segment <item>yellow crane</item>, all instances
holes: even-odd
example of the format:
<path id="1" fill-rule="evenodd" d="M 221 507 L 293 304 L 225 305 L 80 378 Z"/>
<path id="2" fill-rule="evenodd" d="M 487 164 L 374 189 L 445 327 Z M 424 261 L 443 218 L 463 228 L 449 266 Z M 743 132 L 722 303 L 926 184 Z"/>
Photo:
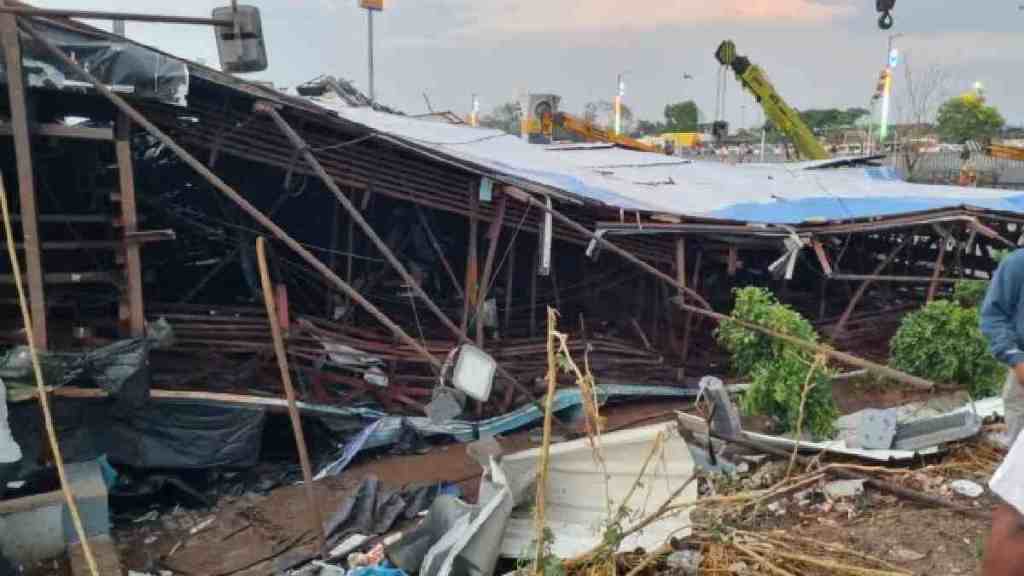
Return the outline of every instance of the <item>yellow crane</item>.
<path id="1" fill-rule="evenodd" d="M 559 111 L 560 96 L 551 94 L 531 94 L 524 110 L 523 137 L 532 141 L 551 142 L 557 127 L 582 137 L 585 141 L 610 143 L 623 148 L 643 152 L 658 153 L 662 151 L 659 147 L 645 143 L 639 140 L 600 127 L 591 122 L 568 113 Z M 534 137 L 540 137 L 536 141 Z"/>
<path id="2" fill-rule="evenodd" d="M 768 79 L 767 74 L 758 66 L 754 64 L 747 58 L 738 54 L 734 42 L 726 40 L 715 51 L 715 58 L 724 66 L 731 68 L 740 82 L 755 98 L 765 112 L 765 117 L 791 140 L 801 156 L 811 160 L 824 160 L 832 157 L 814 135 L 810 128 L 804 123 L 797 111 L 787 104 Z"/>

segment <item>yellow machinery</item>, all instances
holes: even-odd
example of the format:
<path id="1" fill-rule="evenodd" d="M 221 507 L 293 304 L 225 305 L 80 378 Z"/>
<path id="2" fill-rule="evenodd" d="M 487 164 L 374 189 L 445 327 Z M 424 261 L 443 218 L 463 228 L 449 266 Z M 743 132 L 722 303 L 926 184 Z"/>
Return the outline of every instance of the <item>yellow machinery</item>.
<path id="1" fill-rule="evenodd" d="M 997 158 L 1021 161 L 1024 161 L 1024 148 L 1019 147 L 993 143 L 985 147 L 987 154 L 993 157 Z"/>
<path id="2" fill-rule="evenodd" d="M 723 65 L 731 68 L 742 85 L 753 94 L 758 103 L 762 106 L 766 117 L 791 140 L 800 155 L 808 160 L 824 160 L 832 157 L 800 117 L 798 112 L 787 104 L 772 85 L 764 71 L 744 56 L 737 55 L 735 44 L 731 41 L 725 41 L 718 48 L 715 54 L 716 59 Z"/>
<path id="3" fill-rule="evenodd" d="M 642 142 L 636 139 L 601 128 L 585 120 L 564 112 L 558 111 L 560 97 L 549 94 L 531 94 L 526 103 L 522 126 L 523 137 L 531 142 L 538 143 L 551 143 L 556 127 L 580 136 L 586 140 L 609 143 L 628 149 L 637 151 L 657 153 L 662 151 L 659 147 Z"/>

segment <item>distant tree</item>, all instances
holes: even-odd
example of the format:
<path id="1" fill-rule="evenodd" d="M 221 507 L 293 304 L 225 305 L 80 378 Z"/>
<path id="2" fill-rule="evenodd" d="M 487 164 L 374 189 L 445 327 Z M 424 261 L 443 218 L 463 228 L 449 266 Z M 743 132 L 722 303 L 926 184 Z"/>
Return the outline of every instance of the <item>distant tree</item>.
<path id="1" fill-rule="evenodd" d="M 934 124 L 937 110 L 946 93 L 950 75 L 942 66 L 935 64 L 919 67 L 913 65 L 910 57 L 904 56 L 904 80 L 901 87 L 896 93 L 901 97 L 896 100 L 898 114 L 908 125 L 899 132 L 904 144 L 900 147 L 905 176 L 908 181 L 915 181 L 918 177 L 918 168 L 929 147 L 927 138 L 934 134 Z"/>
<path id="2" fill-rule="evenodd" d="M 489 114 L 483 115 L 479 121 L 480 126 L 502 130 L 510 134 L 518 135 L 521 130 L 521 120 L 522 116 L 521 107 L 518 102 L 508 102 L 497 107 Z"/>
<path id="3" fill-rule="evenodd" d="M 688 101 L 675 103 L 666 105 L 664 109 L 665 123 L 665 130 L 671 132 L 696 132 L 699 121 L 699 109 L 696 103 L 689 99 Z"/>
<path id="4" fill-rule="evenodd" d="M 667 131 L 666 129 L 666 125 L 662 122 L 657 121 L 653 122 L 646 120 L 639 120 L 634 131 L 634 135 L 638 136 L 657 135 Z"/>
<path id="5" fill-rule="evenodd" d="M 800 112 L 800 116 L 812 131 L 817 134 L 833 130 L 851 128 L 862 117 L 871 113 L 865 108 L 849 108 L 844 110 L 835 108 L 830 109 L 811 109 Z"/>
<path id="6" fill-rule="evenodd" d="M 957 143 L 962 143 L 972 140 L 986 140 L 997 134 L 1005 124 L 1005 119 L 996 108 L 986 104 L 984 98 L 973 93 L 969 93 L 947 100 L 939 109 L 938 114 L 937 125 L 940 136 L 945 140 Z"/>

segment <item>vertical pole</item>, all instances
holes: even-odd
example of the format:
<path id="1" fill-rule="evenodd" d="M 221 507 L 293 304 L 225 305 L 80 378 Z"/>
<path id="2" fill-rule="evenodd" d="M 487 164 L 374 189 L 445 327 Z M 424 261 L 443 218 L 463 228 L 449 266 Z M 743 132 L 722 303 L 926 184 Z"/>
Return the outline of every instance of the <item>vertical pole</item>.
<path id="1" fill-rule="evenodd" d="M 679 284 L 683 286 L 687 285 L 686 272 L 686 244 L 684 236 L 676 239 L 675 254 L 675 263 L 676 277 Z M 669 328 L 673 345 L 673 349 L 680 354 L 682 353 L 681 343 L 676 338 L 675 324 L 670 321 Z M 685 303 L 685 292 L 680 288 L 678 295 Z"/>
<path id="2" fill-rule="evenodd" d="M 486 300 L 492 284 L 491 279 L 497 247 L 505 214 L 507 203 L 507 196 L 503 194 L 498 201 L 495 217 L 488 230 L 488 249 L 485 260 L 476 308 L 476 341 L 478 346 L 483 346 L 484 336 L 484 325 L 482 318 Z"/>
<path id="3" fill-rule="evenodd" d="M 125 20 L 114 20 L 112 30 L 114 34 L 122 37 L 126 36 L 125 24 Z"/>
<path id="4" fill-rule="evenodd" d="M 537 285 L 538 269 L 542 247 L 541 234 L 537 235 L 537 246 L 533 256 L 533 262 L 530 271 L 530 315 L 529 336 L 533 338 L 536 334 L 536 314 L 537 292 Z"/>
<path id="5" fill-rule="evenodd" d="M 465 290 L 464 306 L 461 326 L 463 333 L 469 328 L 470 311 L 476 309 L 478 294 L 478 253 L 477 240 L 479 221 L 478 214 L 479 192 L 474 184 L 479 181 L 474 180 L 469 185 L 469 201 L 472 212 L 469 218 L 469 226 L 467 250 L 467 259 L 464 284 Z"/>
<path id="6" fill-rule="evenodd" d="M 319 552 L 322 556 L 327 552 L 321 512 L 317 503 L 312 478 L 312 472 L 306 443 L 297 407 L 295 394 L 288 365 L 285 346 L 278 319 L 278 314 L 266 259 L 265 241 L 262 236 L 257 238 L 257 256 L 261 283 L 268 320 L 271 329 L 275 353 L 287 399 L 289 414 L 302 470 L 310 524 L 318 540 Z"/>
<path id="7" fill-rule="evenodd" d="M 327 265 L 332 271 L 336 271 L 337 263 L 337 253 L 339 244 L 340 226 L 340 204 L 336 202 L 332 202 L 333 208 L 331 214 L 330 237 L 330 250 Z M 333 293 L 326 291 L 325 313 L 327 318 L 331 317 L 333 313 Z"/>
<path id="8" fill-rule="evenodd" d="M 368 35 L 368 56 L 369 94 L 368 94 L 371 106 L 375 103 L 374 66 L 374 46 L 373 23 L 373 9 L 367 9 Z"/>
<path id="9" fill-rule="evenodd" d="M 126 237 L 138 230 L 136 199 L 130 137 L 131 123 L 128 117 L 122 114 L 117 118 L 115 147 L 118 164 L 123 232 Z M 127 289 L 127 314 L 128 332 L 133 337 L 141 337 L 145 335 L 145 322 L 140 247 L 136 242 L 126 242 L 124 246 Z"/>
<path id="10" fill-rule="evenodd" d="M 515 236 L 513 236 L 509 249 L 506 274 L 505 298 L 504 317 L 504 328 L 507 335 L 510 331 L 513 283 L 515 267 L 516 253 Z"/>
<path id="11" fill-rule="evenodd" d="M 932 302 L 936 294 L 938 285 L 938 280 L 943 269 L 943 263 L 946 253 L 948 240 L 944 237 L 940 236 L 937 241 L 939 249 L 934 265 L 933 271 L 927 294 L 926 303 Z"/>
<path id="12" fill-rule="evenodd" d="M 3 45 L 7 74 L 8 91 L 13 137 L 15 147 L 23 242 L 24 241 L 30 309 L 36 348 L 47 349 L 46 308 L 45 304 L 37 210 L 24 78 L 18 29 L 15 16 L 11 14 L 0 14 L 0 39 Z"/>

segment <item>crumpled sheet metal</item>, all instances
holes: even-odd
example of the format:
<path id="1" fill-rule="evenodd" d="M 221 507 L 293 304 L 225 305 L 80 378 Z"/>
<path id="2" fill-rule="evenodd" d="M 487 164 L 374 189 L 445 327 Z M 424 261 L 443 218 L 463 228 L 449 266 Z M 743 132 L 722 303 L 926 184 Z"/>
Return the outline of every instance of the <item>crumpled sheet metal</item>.
<path id="1" fill-rule="evenodd" d="M 605 465 L 601 467 L 587 438 L 551 445 L 546 500 L 546 522 L 555 537 L 552 552 L 562 558 L 573 557 L 590 549 L 601 542 L 605 523 L 609 515 L 608 498 L 612 511 L 617 510 L 638 479 L 644 462 L 650 454 L 658 434 L 665 433 L 664 452 L 652 459 L 631 499 L 625 503 L 635 521 L 653 512 L 694 474 L 696 466 L 688 446 L 673 422 L 603 434 L 600 441 Z M 502 556 L 519 557 L 528 552 L 535 535 L 531 506 L 540 454 L 540 448 L 504 456 L 501 463 L 518 502 L 527 504 L 517 507 L 509 521 L 501 545 Z M 626 538 L 622 545 L 623 549 L 643 548 L 652 550 L 672 536 L 684 537 L 690 533 L 690 513 L 686 510 L 653 523 L 644 530 Z M 693 481 L 677 498 L 676 503 L 692 502 L 697 500 L 697 484 Z"/>

